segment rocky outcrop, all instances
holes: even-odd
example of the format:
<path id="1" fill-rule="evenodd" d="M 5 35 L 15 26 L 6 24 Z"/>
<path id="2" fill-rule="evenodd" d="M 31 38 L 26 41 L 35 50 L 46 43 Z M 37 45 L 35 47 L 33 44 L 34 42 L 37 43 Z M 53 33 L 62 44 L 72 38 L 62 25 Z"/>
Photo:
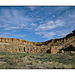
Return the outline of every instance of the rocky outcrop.
<path id="1" fill-rule="evenodd" d="M 5 50 L 3 51 L 12 52 L 20 52 L 35 53 L 43 53 L 41 52 L 46 53 L 52 53 L 50 54 L 62 53 L 69 52 L 74 53 L 75 51 L 75 29 L 74 31 L 66 36 L 67 37 L 57 39 L 53 39 L 43 42 L 33 42 L 25 40 L 13 38 L 3 38 L 5 37 L 1 38 L 0 39 L 0 51 Z"/>

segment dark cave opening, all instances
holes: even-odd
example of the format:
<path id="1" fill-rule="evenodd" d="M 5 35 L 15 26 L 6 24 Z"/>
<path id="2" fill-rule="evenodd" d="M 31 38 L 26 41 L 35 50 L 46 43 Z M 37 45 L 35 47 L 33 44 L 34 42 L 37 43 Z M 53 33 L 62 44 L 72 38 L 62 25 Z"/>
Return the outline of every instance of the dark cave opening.
<path id="1" fill-rule="evenodd" d="M 24 53 L 25 51 L 25 46 L 24 48 Z"/>

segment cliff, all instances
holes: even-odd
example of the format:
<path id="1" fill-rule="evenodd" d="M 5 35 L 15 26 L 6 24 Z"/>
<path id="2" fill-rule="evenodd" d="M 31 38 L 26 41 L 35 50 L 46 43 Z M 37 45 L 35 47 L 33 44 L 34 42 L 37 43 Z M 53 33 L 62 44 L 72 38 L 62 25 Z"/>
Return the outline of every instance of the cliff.
<path id="1" fill-rule="evenodd" d="M 46 53 L 52 53 L 50 54 L 63 53 L 67 52 L 74 53 L 75 51 L 75 30 L 73 31 L 71 31 L 73 32 L 67 35 L 65 36 L 67 37 L 62 38 L 49 40 L 44 42 L 33 42 L 25 40 L 13 38 L 0 38 L 0 51 L 15 52 L 20 52 L 35 53 L 43 53 L 41 52 Z"/>

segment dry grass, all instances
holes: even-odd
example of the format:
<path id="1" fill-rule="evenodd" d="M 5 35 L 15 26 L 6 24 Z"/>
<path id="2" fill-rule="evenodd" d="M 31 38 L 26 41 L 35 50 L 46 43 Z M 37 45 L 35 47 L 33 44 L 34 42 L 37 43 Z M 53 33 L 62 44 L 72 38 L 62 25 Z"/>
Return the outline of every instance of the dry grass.
<path id="1" fill-rule="evenodd" d="M 44 53 L 34 53 L 36 54 L 28 53 L 16 53 L 4 52 L 0 52 L 0 69 L 71 69 L 75 68 L 75 54 L 53 54 L 55 55 Z"/>

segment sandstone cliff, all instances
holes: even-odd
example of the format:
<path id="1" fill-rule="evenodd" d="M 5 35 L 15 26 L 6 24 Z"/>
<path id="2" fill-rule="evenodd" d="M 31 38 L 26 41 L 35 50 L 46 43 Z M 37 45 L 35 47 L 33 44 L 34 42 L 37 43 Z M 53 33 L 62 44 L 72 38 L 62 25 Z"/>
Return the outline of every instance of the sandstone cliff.
<path id="1" fill-rule="evenodd" d="M 43 53 L 41 52 L 46 53 L 52 53 L 50 54 L 63 53 L 67 52 L 74 53 L 75 51 L 75 29 L 73 32 L 69 34 L 65 37 L 64 38 L 54 39 L 43 42 L 33 42 L 25 40 L 13 38 L 0 38 L 0 51 L 6 51 L 9 52 L 7 51 L 12 52 L 20 52 L 35 53 Z"/>

